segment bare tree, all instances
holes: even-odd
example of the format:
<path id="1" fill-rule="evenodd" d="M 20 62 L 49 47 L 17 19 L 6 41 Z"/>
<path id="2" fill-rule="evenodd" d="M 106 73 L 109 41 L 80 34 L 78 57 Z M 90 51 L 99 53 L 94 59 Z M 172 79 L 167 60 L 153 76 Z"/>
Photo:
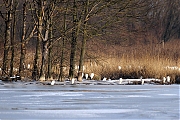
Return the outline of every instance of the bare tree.
<path id="1" fill-rule="evenodd" d="M 49 35 L 50 33 L 50 38 L 48 48 L 49 46 L 48 55 L 48 60 L 47 65 L 48 63 L 47 74 L 47 78 L 50 79 L 52 78 L 52 50 L 53 44 L 52 46 L 53 32 L 53 21 L 51 16 L 50 21 L 50 30 Z"/>
<path id="2" fill-rule="evenodd" d="M 32 16 L 33 16 L 36 27 L 37 33 L 36 47 L 36 51 L 34 55 L 33 68 L 32 75 L 32 79 L 38 80 L 39 78 L 39 68 L 38 64 L 39 66 L 40 52 L 40 44 L 42 40 L 41 35 L 42 35 L 43 19 L 42 21 L 43 17 L 43 13 L 42 9 L 43 1 L 41 0 L 36 0 L 38 1 L 33 0 L 33 2 L 31 6 L 32 12 Z"/>
<path id="3" fill-rule="evenodd" d="M 152 34 L 162 43 L 166 42 L 172 39 L 173 38 L 178 38 L 179 31 L 180 25 L 180 20 L 179 9 L 180 5 L 178 1 L 176 0 L 170 0 L 172 1 L 167 0 L 161 1 L 163 0 L 154 0 L 150 1 L 145 1 L 146 3 L 146 17 L 144 14 L 145 21 L 144 28 L 145 26 L 148 31 L 146 31 Z M 140 12 L 141 13 L 143 13 L 142 9 Z M 141 21 L 143 20 L 141 17 Z"/>
<path id="4" fill-rule="evenodd" d="M 13 11 L 13 15 L 12 28 L 11 43 L 11 54 L 10 67 L 9 76 L 13 76 L 14 64 L 15 51 L 14 48 L 15 44 L 15 40 L 16 34 L 15 35 L 16 31 L 15 32 L 16 25 L 16 21 L 17 23 L 16 18 L 16 13 L 17 3 L 18 5 L 17 1 L 14 2 Z"/>
<path id="5" fill-rule="evenodd" d="M 78 21 L 79 23 L 77 16 L 77 0 L 74 0 L 73 3 L 73 26 L 72 33 L 71 48 L 70 59 L 70 63 L 69 76 L 71 81 L 72 79 L 73 77 L 74 79 L 75 70 L 76 56 L 77 42 L 78 28 L 79 30 Z"/>
<path id="6" fill-rule="evenodd" d="M 89 11 L 89 0 L 86 0 L 85 5 L 85 9 L 84 7 L 85 10 L 84 11 L 83 26 L 83 36 L 81 50 L 79 62 L 78 78 L 78 81 L 82 81 L 83 68 L 84 62 L 85 52 L 86 48 L 87 34 L 87 23 L 89 19 L 90 15 L 89 17 L 91 11 L 93 11 L 93 9 L 94 9 L 96 5 L 92 8 L 90 12 Z"/>
<path id="7" fill-rule="evenodd" d="M 164 31 L 162 35 L 162 38 L 164 41 L 165 42 L 172 38 L 173 36 L 179 32 L 180 26 L 180 15 L 179 13 L 180 9 L 179 11 L 180 6 L 179 2 L 176 1 L 178 0 L 173 0 L 169 1 L 166 1 L 166 9 L 164 9 L 165 16 L 164 16 L 165 18 L 163 22 L 164 24 L 163 23 L 164 27 Z"/>
<path id="8" fill-rule="evenodd" d="M 9 50 L 11 43 L 10 44 L 11 38 L 11 25 L 12 21 L 13 7 L 14 1 L 12 0 L 7 0 L 2 2 L 4 2 L 5 10 L 5 11 L 4 15 L 2 11 L 0 11 L 1 18 L 2 17 L 5 22 L 5 32 L 4 47 L 4 53 L 3 58 L 2 73 L 3 75 L 7 74 L 8 70 L 8 60 Z"/>
<path id="9" fill-rule="evenodd" d="M 60 64 L 60 73 L 58 79 L 58 80 L 63 81 L 63 69 L 64 65 L 63 67 L 65 59 L 64 58 L 65 44 L 66 35 L 67 27 L 66 18 L 67 8 L 67 6 L 63 16 L 64 17 L 63 20 L 63 32 L 62 45 L 61 55 Z"/>
<path id="10" fill-rule="evenodd" d="M 33 2 L 35 3 L 34 7 L 36 7 L 37 13 L 35 13 L 35 23 L 38 23 L 36 26 L 37 30 L 38 38 L 37 42 L 36 53 L 34 59 L 34 66 L 33 75 L 31 76 L 35 76 L 33 78 L 37 79 L 38 73 L 38 65 L 39 53 L 39 49 L 42 48 L 41 53 L 42 53 L 40 71 L 39 79 L 43 81 L 44 80 L 46 79 L 45 72 L 47 71 L 46 68 L 47 63 L 48 59 L 49 44 L 49 40 L 50 42 L 51 38 L 49 38 L 51 24 L 52 16 L 53 18 L 53 13 L 55 8 L 55 4 L 56 0 L 51 1 L 41 0 L 37 0 Z M 39 46 L 42 45 L 42 47 Z M 37 19 L 37 22 L 36 21 Z"/>
<path id="11" fill-rule="evenodd" d="M 25 42 L 26 31 L 27 17 L 27 2 L 28 4 L 27 0 L 25 0 L 23 4 L 23 25 L 22 30 L 21 45 L 21 49 L 20 62 L 19 69 L 19 73 L 22 77 L 22 73 L 24 72 L 25 58 L 26 51 Z"/>
<path id="12" fill-rule="evenodd" d="M 55 5 L 55 0 L 51 1 L 50 4 L 49 2 L 47 7 L 45 10 L 43 7 L 42 10 L 44 9 L 44 11 L 43 11 L 45 16 L 42 17 L 44 17 L 45 27 L 45 32 L 44 36 L 40 36 L 43 38 L 42 41 L 42 60 L 41 67 L 40 76 L 40 80 L 46 80 L 43 78 L 45 78 L 46 67 L 48 55 L 49 47 L 48 48 L 49 44 L 48 46 L 50 39 L 49 40 L 49 35 L 51 20 L 52 20 L 51 18 L 53 17 L 53 13 L 55 8 L 54 3 Z M 44 4 L 45 5 L 46 5 L 45 1 Z M 43 79 L 41 79 L 42 77 Z"/>

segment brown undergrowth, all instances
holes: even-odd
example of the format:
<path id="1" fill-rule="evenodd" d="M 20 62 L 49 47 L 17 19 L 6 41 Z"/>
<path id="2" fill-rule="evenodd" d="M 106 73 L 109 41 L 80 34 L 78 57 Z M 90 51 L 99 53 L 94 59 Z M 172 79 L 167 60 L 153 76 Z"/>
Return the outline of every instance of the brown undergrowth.
<path id="1" fill-rule="evenodd" d="M 174 82 L 180 75 L 180 47 L 178 46 L 180 42 L 179 40 L 173 40 L 175 41 L 167 42 L 164 47 L 162 44 L 150 45 L 141 45 L 125 47 L 118 46 L 114 46 L 110 49 L 106 51 L 106 54 L 101 54 L 102 56 L 98 58 L 100 59 L 97 63 L 96 61 L 92 62 L 87 62 L 85 66 L 87 68 L 85 72 L 90 73 L 92 72 L 95 73 L 95 79 L 101 79 L 104 77 L 112 79 L 119 79 L 120 77 L 125 78 L 140 78 L 141 76 L 144 78 L 157 78 L 161 79 L 165 76 L 170 76 L 172 81 Z"/>

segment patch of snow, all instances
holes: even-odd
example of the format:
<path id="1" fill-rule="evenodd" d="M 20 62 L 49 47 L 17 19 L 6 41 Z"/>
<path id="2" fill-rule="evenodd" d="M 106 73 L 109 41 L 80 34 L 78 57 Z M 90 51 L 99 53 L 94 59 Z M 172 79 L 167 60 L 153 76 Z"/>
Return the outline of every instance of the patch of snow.
<path id="1" fill-rule="evenodd" d="M 94 73 L 91 73 L 90 75 L 91 81 L 93 79 L 94 75 Z"/>
<path id="2" fill-rule="evenodd" d="M 54 85 L 55 84 L 55 80 L 54 79 L 51 83 L 51 85 Z"/>
<path id="3" fill-rule="evenodd" d="M 108 79 L 104 77 L 102 81 L 106 81 Z"/>
<path id="4" fill-rule="evenodd" d="M 85 78 L 88 79 L 88 74 L 85 74 Z"/>

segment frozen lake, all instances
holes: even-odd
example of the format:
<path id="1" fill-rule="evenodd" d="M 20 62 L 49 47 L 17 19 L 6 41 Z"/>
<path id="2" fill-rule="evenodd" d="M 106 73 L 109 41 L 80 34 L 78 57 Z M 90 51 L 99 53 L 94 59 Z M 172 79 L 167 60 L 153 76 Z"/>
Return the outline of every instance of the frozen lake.
<path id="1" fill-rule="evenodd" d="M 116 120 L 134 119 L 132 120 L 145 119 L 153 119 L 179 120 L 180 113 L 180 100 L 179 91 L 180 93 L 179 85 L 67 85 L 65 86 L 61 85 L 57 85 L 53 86 L 33 84 L 17 83 L 7 83 L 5 84 L 0 84 L 0 120 L 7 120 L 11 119 L 15 120 L 24 119 L 59 119 L 84 120 L 107 120 L 111 119 Z"/>

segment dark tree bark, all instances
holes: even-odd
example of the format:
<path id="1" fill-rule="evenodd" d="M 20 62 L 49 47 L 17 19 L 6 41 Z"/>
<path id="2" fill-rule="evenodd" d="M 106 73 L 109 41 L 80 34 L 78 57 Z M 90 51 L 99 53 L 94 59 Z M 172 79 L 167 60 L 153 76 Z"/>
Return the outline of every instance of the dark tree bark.
<path id="1" fill-rule="evenodd" d="M 78 78 L 78 81 L 82 81 L 82 76 L 83 70 L 84 60 L 86 47 L 87 35 L 87 23 L 89 16 L 88 17 L 88 12 L 89 0 L 86 0 L 85 9 L 84 16 L 83 31 L 83 37 L 82 41 L 81 50 L 79 62 Z"/>
<path id="2" fill-rule="evenodd" d="M 11 54 L 10 67 L 9 75 L 12 76 L 13 76 L 14 60 L 15 54 L 14 46 L 15 44 L 15 39 L 16 35 L 15 37 L 16 30 L 15 32 L 16 24 L 16 9 L 17 5 L 14 5 L 13 12 L 13 17 L 12 30 L 11 46 Z"/>
<path id="3" fill-rule="evenodd" d="M 3 63 L 2 68 L 2 75 L 5 76 L 3 75 L 8 75 L 8 59 L 9 51 L 11 43 L 11 28 L 12 18 L 13 4 L 13 0 L 8 0 L 4 1 L 4 2 L 6 9 L 5 17 L 4 15 L 3 15 L 1 11 L 0 12 L 1 17 L 4 19 L 5 23 L 5 32 L 4 47 L 3 61 L 2 65 Z"/>
<path id="4" fill-rule="evenodd" d="M 73 77 L 74 79 L 75 71 L 76 56 L 77 42 L 78 26 L 77 11 L 77 2 L 78 1 L 74 0 L 73 5 L 73 28 L 72 33 L 71 48 L 70 58 L 70 62 L 69 77 L 71 81 Z"/>
<path id="5" fill-rule="evenodd" d="M 40 52 L 40 42 L 37 37 L 36 46 L 36 51 L 34 56 L 33 67 L 32 75 L 32 79 L 37 80 L 39 79 L 39 71 L 38 64 L 39 58 L 40 54 L 39 56 Z"/>
<path id="6" fill-rule="evenodd" d="M 42 12 L 43 7 L 42 9 L 43 1 L 41 0 L 37 0 L 39 1 L 34 1 L 34 4 L 37 4 L 38 8 L 34 11 L 36 12 L 37 10 L 37 15 L 34 16 L 36 16 L 38 20 L 36 21 L 38 21 L 36 26 L 37 30 L 37 35 L 36 48 L 36 52 L 34 58 L 33 66 L 32 77 L 33 79 L 38 80 L 39 78 L 39 68 L 38 64 L 39 66 L 40 51 L 40 44 L 42 41 L 42 36 L 40 35 L 42 35 L 43 17 L 42 19 L 43 15 L 43 10 Z"/>
<path id="7" fill-rule="evenodd" d="M 49 43 L 48 47 L 49 45 L 48 49 L 49 47 L 48 56 L 48 68 L 47 75 L 48 79 L 51 79 L 52 77 L 52 46 L 53 32 L 53 21 L 51 17 L 50 20 L 50 38 Z"/>
<path id="8" fill-rule="evenodd" d="M 67 8 L 64 14 L 64 18 L 63 23 L 64 23 L 63 27 L 64 31 L 63 29 L 64 34 L 63 32 L 62 45 L 61 55 L 60 64 L 60 72 L 58 80 L 63 81 L 63 74 L 64 60 L 64 54 L 65 46 L 66 32 L 67 28 L 66 21 L 66 14 Z"/>
<path id="9" fill-rule="evenodd" d="M 25 43 L 26 45 L 25 40 L 26 29 L 27 15 L 27 0 L 25 0 L 25 2 L 23 4 L 23 25 L 22 30 L 21 45 L 21 51 L 20 60 L 19 71 L 19 75 L 22 76 L 24 75 L 22 75 L 24 72 L 25 58 L 26 51 L 26 47 Z"/>
<path id="10" fill-rule="evenodd" d="M 52 39 L 49 39 L 50 26 L 52 17 L 53 17 L 53 13 L 55 8 L 54 4 L 55 6 L 55 0 L 53 1 L 48 1 L 50 2 L 44 1 L 43 0 L 42 9 L 43 16 L 42 16 L 45 28 L 44 30 L 44 34 L 45 35 L 41 34 L 42 42 L 42 58 L 41 63 L 40 76 L 40 80 L 42 81 L 46 80 L 46 75 L 45 75 L 47 71 L 46 67 L 48 64 L 48 59 L 49 45 L 49 41 Z"/>

